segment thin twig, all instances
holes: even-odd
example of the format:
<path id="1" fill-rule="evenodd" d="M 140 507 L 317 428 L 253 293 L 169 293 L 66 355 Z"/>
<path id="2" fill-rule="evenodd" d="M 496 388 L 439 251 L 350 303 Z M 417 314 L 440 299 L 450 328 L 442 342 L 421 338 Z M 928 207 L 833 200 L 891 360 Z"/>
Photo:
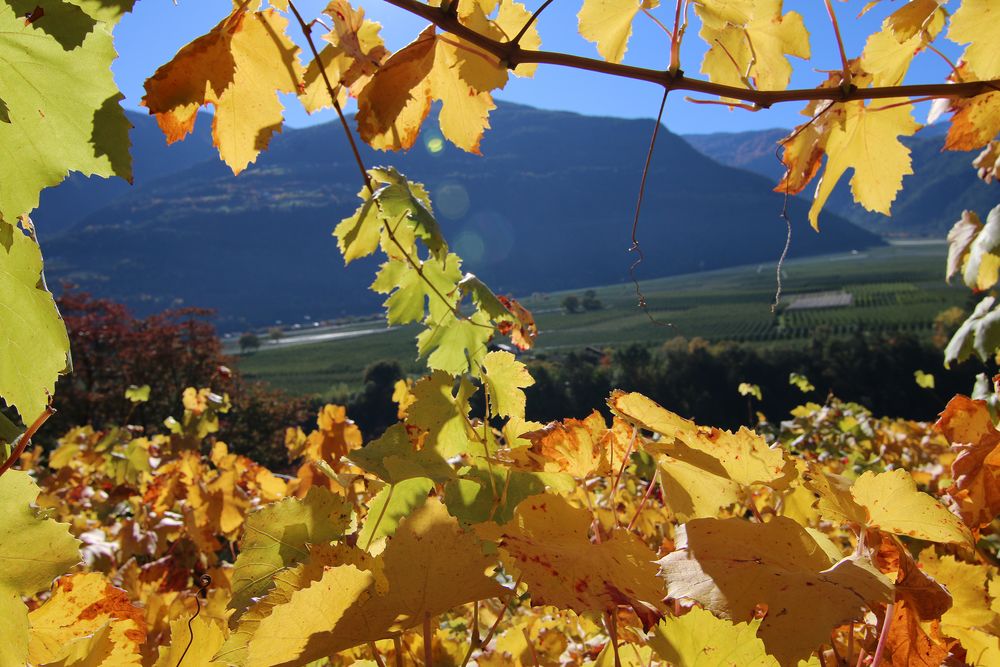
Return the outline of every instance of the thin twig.
<path id="1" fill-rule="evenodd" d="M 554 0 L 546 0 L 530 17 L 510 42 L 515 45 L 517 45 L 522 37 L 539 16 Z"/>
<path id="2" fill-rule="evenodd" d="M 950 58 L 934 46 L 930 41 L 926 41 L 925 46 L 947 63 L 951 70 L 956 82 L 962 82 L 962 77 L 960 71 L 956 65 L 952 62 Z"/>
<path id="3" fill-rule="evenodd" d="M 771 306 L 771 313 L 775 314 L 780 303 L 783 287 L 782 273 L 784 266 L 790 247 L 792 236 L 792 226 L 791 219 L 788 213 L 789 192 L 785 188 L 783 206 L 780 216 L 786 224 L 786 238 L 785 243 L 777 264 L 776 271 L 776 290 L 774 300 Z"/>
<path id="4" fill-rule="evenodd" d="M 0 477 L 17 462 L 25 450 L 31 439 L 51 415 L 55 413 L 55 409 L 49 404 L 35 420 L 16 441 L 9 456 L 0 467 Z"/>
<path id="5" fill-rule="evenodd" d="M 628 252 L 637 252 L 637 259 L 629 266 L 629 273 L 634 285 L 639 307 L 643 310 L 649 320 L 655 325 L 665 327 L 673 327 L 672 323 L 659 321 L 649 312 L 647 303 L 635 273 L 636 268 L 644 261 L 645 257 L 639 243 L 637 233 L 640 213 L 644 197 L 647 178 L 667 99 L 670 89 L 665 88 L 652 134 L 642 173 L 632 226 L 631 235 L 632 244 Z"/>
<path id="6" fill-rule="evenodd" d="M 706 105 L 712 105 L 725 106 L 731 109 L 737 108 L 751 112 L 757 112 L 761 110 L 761 108 L 750 104 L 721 100 L 708 100 L 693 98 L 689 96 L 685 96 L 685 101 L 695 104 Z"/>
<path id="7" fill-rule="evenodd" d="M 572 68 L 658 84 L 673 90 L 684 90 L 741 100 L 766 108 L 778 103 L 817 100 L 845 101 L 904 97 L 967 98 L 997 90 L 1000 80 L 934 84 L 919 84 L 865 88 L 821 88 L 774 90 L 751 90 L 688 77 L 678 71 L 643 68 L 557 52 L 524 49 L 512 42 L 499 42 L 462 24 L 454 17 L 438 8 L 416 0 L 385 0 L 390 4 L 426 19 L 442 29 L 470 42 L 493 54 L 511 70 L 522 64 L 547 64 Z"/>
<path id="8" fill-rule="evenodd" d="M 200 598 L 206 595 L 207 588 L 212 584 L 212 578 L 207 574 L 202 574 L 198 582 L 198 590 L 195 597 L 196 605 L 196 612 L 188 619 L 187 624 L 189 632 L 189 640 L 175 667 L 179 667 L 183 661 L 193 642 L 193 628 L 192 624 L 195 618 L 199 616 L 201 609 L 201 605 Z"/>
<path id="9" fill-rule="evenodd" d="M 673 42 L 673 35 L 669 28 L 668 28 L 653 14 L 649 10 L 644 7 L 640 10 L 651 20 L 666 34 L 669 39 Z"/>
<path id="10" fill-rule="evenodd" d="M 351 148 L 357 165 L 361 173 L 363 181 L 369 192 L 373 192 L 370 177 L 362 159 L 357 145 L 339 103 L 337 93 L 326 71 L 325 65 L 322 60 L 312 37 L 311 25 L 306 23 L 293 1 L 289 0 L 288 4 L 299 24 L 302 32 L 312 52 L 319 71 L 327 90 L 334 108 L 337 113 Z"/>
<path id="11" fill-rule="evenodd" d="M 842 64 L 843 72 L 846 84 L 850 82 L 850 65 L 845 50 L 837 18 L 833 7 L 830 0 L 824 0 L 829 17 L 833 27 L 837 43 Z"/>

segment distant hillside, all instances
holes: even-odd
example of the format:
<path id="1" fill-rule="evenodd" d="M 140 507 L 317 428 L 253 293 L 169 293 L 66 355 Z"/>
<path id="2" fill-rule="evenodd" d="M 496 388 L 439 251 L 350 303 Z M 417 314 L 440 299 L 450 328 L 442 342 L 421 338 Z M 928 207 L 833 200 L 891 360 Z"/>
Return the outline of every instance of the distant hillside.
<path id="1" fill-rule="evenodd" d="M 329 124 L 279 134 L 256 164 L 236 178 L 214 157 L 144 182 L 112 198 L 57 237 L 44 236 L 51 280 L 70 280 L 91 291 L 125 301 L 142 313 L 181 303 L 216 308 L 226 330 L 275 320 L 294 321 L 310 314 L 314 319 L 376 310 L 381 299 L 366 290 L 373 277 L 373 260 L 344 269 L 330 230 L 356 207 L 359 178 L 340 126 Z M 471 270 L 502 292 L 527 293 L 627 281 L 632 211 L 652 124 L 648 121 L 589 117 L 504 104 L 494 112 L 482 147 L 484 158 L 442 145 L 434 131 L 425 132 L 422 143 L 406 154 L 363 153 L 368 165 L 388 163 L 429 187 L 445 233 Z M 785 226 L 779 217 L 782 201 L 762 176 L 720 165 L 697 152 L 675 134 L 662 133 L 650 175 L 639 235 L 646 258 L 638 274 L 653 277 L 776 259 L 785 241 Z M 826 220 L 823 234 L 814 234 L 805 223 L 805 204 L 794 200 L 790 209 L 796 221 L 792 257 L 872 247 L 882 243 L 877 237 L 833 215 Z M 157 129 L 149 118 L 135 117 L 137 134 Z"/>
<path id="2" fill-rule="evenodd" d="M 196 163 L 214 158 L 218 154 L 212 145 L 210 116 L 204 115 L 197 124 L 195 132 L 183 142 L 167 146 L 164 136 L 152 119 L 147 115 L 126 111 L 126 115 L 134 127 L 130 133 L 133 161 L 133 181 L 139 187 L 157 179 L 185 169 Z M 67 229 L 116 199 L 131 194 L 135 188 L 121 178 L 106 179 L 97 177 L 89 178 L 74 172 L 59 187 L 42 190 L 39 208 L 31 215 L 44 238 Z"/>
<path id="3" fill-rule="evenodd" d="M 924 128 L 916 136 L 903 139 L 904 143 L 911 148 L 914 174 L 903 179 L 903 189 L 893 206 L 891 217 L 869 212 L 854 202 L 848 183 L 850 174 L 843 178 L 832 194 L 825 210 L 834 212 L 863 227 L 886 237 L 924 237 L 943 238 L 965 208 L 984 215 L 1000 202 L 1000 186 L 986 184 L 977 178 L 970 164 L 979 152 L 942 151 L 947 125 L 940 124 Z M 775 155 L 776 142 L 789 132 L 783 128 L 742 133 L 721 133 L 683 136 L 685 140 L 702 153 L 725 165 L 747 169 L 767 177 L 774 186 L 785 171 Z M 802 194 L 811 199 L 814 187 L 812 183 Z M 825 219 L 821 216 L 821 225 L 825 226 Z"/>

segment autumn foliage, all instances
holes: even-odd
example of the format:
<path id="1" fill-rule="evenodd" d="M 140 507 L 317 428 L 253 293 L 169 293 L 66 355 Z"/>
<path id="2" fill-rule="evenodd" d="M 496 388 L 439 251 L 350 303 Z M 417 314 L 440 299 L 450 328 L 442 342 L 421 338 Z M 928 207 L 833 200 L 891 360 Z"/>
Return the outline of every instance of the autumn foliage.
<path id="1" fill-rule="evenodd" d="M 869 210 L 886 212 L 913 166 L 902 138 L 915 133 L 914 98 L 938 98 L 938 113 L 951 113 L 948 148 L 985 150 L 974 166 L 986 181 L 994 177 L 1000 112 L 997 4 L 992 0 L 956 0 L 953 13 L 936 0 L 858 7 L 886 15 L 857 58 L 847 58 L 834 4 L 826 1 L 842 66 L 810 89 L 788 90 L 793 58 L 809 58 L 814 49 L 803 19 L 778 0 L 680 0 L 671 7 L 631 0 L 583 0 L 578 30 L 603 59 L 543 51 L 534 12 L 514 0 L 387 1 L 431 22 L 409 45 L 390 53 L 361 9 L 333 0 L 319 22 L 306 21 L 292 0 L 235 2 L 218 24 L 150 76 L 143 102 L 172 142 L 190 133 L 203 105 L 214 108 L 213 137 L 222 159 L 237 173 L 255 160 L 284 121 L 279 93 L 296 93 L 309 112 L 333 106 L 350 140 L 361 186 L 355 213 L 332 227 L 345 262 L 379 255 L 373 290 L 384 295 L 388 324 L 420 323 L 417 349 L 431 373 L 395 385 L 396 422 L 367 443 L 341 406 L 325 406 L 309 433 L 290 424 L 283 441 L 295 475 L 282 475 L 235 451 L 220 425 L 238 406 L 217 381 L 216 349 L 196 322 L 158 321 L 171 334 L 157 339 L 143 321 L 124 327 L 112 306 L 66 308 L 66 324 L 86 322 L 95 335 L 73 345 L 82 363 L 76 386 L 86 414 L 48 451 L 29 443 L 50 416 L 58 376 L 69 372 L 70 337 L 43 279 L 41 253 L 29 215 L 41 189 L 58 183 L 68 171 L 130 178 L 126 123 L 110 73 L 113 28 L 132 1 L 45 0 L 33 13 L 0 4 L 0 143 L 13 160 L 0 160 L 0 393 L 13 419 L 0 415 L 5 458 L 0 485 L 0 666 L 453 664 L 920 665 L 1000 663 L 1000 585 L 995 528 L 1000 504 L 1000 443 L 996 391 L 984 375 L 971 396 L 951 399 L 936 425 L 874 417 L 834 398 L 794 409 L 790 420 L 731 431 L 698 424 L 638 393 L 617 389 L 606 398 L 607 413 L 543 424 L 527 420 L 525 390 L 536 381 L 513 353 L 489 349 L 500 335 L 526 350 L 539 334 L 530 312 L 464 270 L 437 223 L 427 188 L 392 168 L 364 165 L 354 134 L 378 149 L 412 147 L 435 102 L 444 138 L 477 153 L 497 89 L 547 63 L 660 84 L 713 96 L 713 102 L 757 111 L 789 100 L 805 102 L 806 121 L 779 144 L 786 172 L 777 190 L 793 195 L 818 178 L 810 219 L 814 228 L 833 185 L 850 171 L 854 200 Z M 1000 279 L 1000 207 L 981 220 L 969 213 L 953 229 L 948 271 L 979 293 Z M 155 400 L 178 400 L 167 419 L 135 428 L 128 423 L 152 399 L 145 387 L 118 387 L 129 411 L 98 404 L 115 390 L 97 376 L 118 364 L 122 383 L 139 383 L 165 355 L 208 380 L 199 388 L 166 384 Z M 987 296 L 949 342 L 945 360 L 995 359 L 1000 335 L 994 297 Z M 670 65 L 663 71 L 622 66 L 635 19 L 666 9 Z M 939 53 L 932 43 L 941 36 L 966 46 L 947 83 L 910 86 L 902 80 L 913 59 Z M 682 73 L 681 56 L 689 19 L 708 48 L 700 79 Z M 124 362 L 118 351 L 148 347 L 150 359 Z M 358 98 L 354 128 L 342 112 L 347 96 Z M 308 45 L 306 63 L 292 34 Z"/>

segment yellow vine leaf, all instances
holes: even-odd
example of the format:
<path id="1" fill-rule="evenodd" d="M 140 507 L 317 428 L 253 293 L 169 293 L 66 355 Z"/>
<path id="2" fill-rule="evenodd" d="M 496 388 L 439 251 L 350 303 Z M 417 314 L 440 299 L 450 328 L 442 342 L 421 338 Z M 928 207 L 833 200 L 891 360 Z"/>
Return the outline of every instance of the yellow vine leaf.
<path id="1" fill-rule="evenodd" d="M 944 634 L 959 639 L 968 650 L 973 651 L 978 646 L 980 651 L 998 655 L 1000 647 L 997 643 L 1000 632 L 1000 614 L 991 605 L 991 597 L 988 591 L 992 572 L 995 581 L 996 570 L 986 565 L 964 563 L 949 555 L 939 556 L 929 547 L 922 552 L 919 559 L 923 569 L 937 581 L 947 588 L 954 600 L 952 607 L 941 616 L 941 629 Z M 993 637 L 991 642 L 984 641 L 981 632 Z M 994 648 L 990 651 L 990 642 Z"/>
<path id="2" fill-rule="evenodd" d="M 972 98 L 964 99 L 939 100 L 935 103 L 929 116 L 930 123 L 946 111 L 954 113 L 945 143 L 945 150 L 967 151 L 980 148 L 990 143 L 1000 132 L 1000 92 L 991 91 Z M 949 81 L 972 81 L 980 79 L 980 74 L 965 62 L 960 62 L 957 71 L 949 76 Z"/>
<path id="3" fill-rule="evenodd" d="M 303 69 L 298 60 L 298 48 L 287 35 L 288 20 L 272 9 L 259 12 L 249 12 L 237 9 L 208 33 L 182 48 L 169 63 L 160 67 L 145 83 L 146 94 L 142 102 L 156 118 L 169 143 L 179 141 L 193 130 L 199 109 L 205 105 L 214 105 L 213 138 L 222 159 L 238 174 L 255 160 L 260 151 L 266 148 L 273 133 L 282 131 L 283 107 L 276 93 L 296 93 L 303 78 Z"/>
<path id="4" fill-rule="evenodd" d="M 923 30 L 934 20 L 934 15 L 944 3 L 942 0 L 911 0 L 895 11 L 886 19 L 886 23 L 891 29 L 898 43 L 904 43 Z"/>
<path id="5" fill-rule="evenodd" d="M 132 604 L 126 592 L 113 586 L 99 573 L 86 573 L 62 577 L 56 581 L 52 595 L 47 601 L 28 615 L 31 631 L 29 658 L 32 664 L 48 664 L 67 658 L 74 641 L 84 639 L 106 626 L 110 626 L 107 640 L 111 646 L 105 664 L 139 667 L 142 663 L 141 649 L 145 641 L 147 629 L 143 611 Z"/>
<path id="6" fill-rule="evenodd" d="M 412 477 L 396 483 L 387 485 L 368 502 L 368 512 L 363 525 L 358 534 L 358 544 L 366 548 L 370 545 L 374 548 L 379 539 L 393 535 L 402 519 L 424 504 L 434 486 L 434 481 L 425 477 Z"/>
<path id="7" fill-rule="evenodd" d="M 928 621 L 938 619 L 953 606 L 953 598 L 949 591 L 917 564 L 909 549 L 896 537 L 885 533 L 880 533 L 871 537 L 875 538 L 868 544 L 874 549 L 873 561 L 882 572 L 894 580 L 897 602 L 905 602 L 913 613 L 921 620 Z"/>
<path id="8" fill-rule="evenodd" d="M 661 575 L 666 579 L 669 597 L 693 599 L 718 616 L 737 622 L 748 622 L 762 611 L 766 611 L 758 633 L 770 653 L 783 665 L 795 665 L 799 660 L 808 658 L 819 645 L 829 641 L 830 633 L 837 626 L 861 618 L 865 604 L 892 602 L 893 585 L 867 561 L 859 558 L 832 559 L 799 523 L 784 517 L 777 517 L 764 524 L 753 523 L 740 519 L 695 519 L 679 527 L 675 540 L 677 550 L 660 560 Z"/>
<path id="9" fill-rule="evenodd" d="M 974 541 L 971 534 L 960 518 L 931 496 L 917 490 L 916 483 L 907 470 L 898 469 L 878 474 L 868 471 L 856 480 L 851 490 L 854 500 L 866 510 L 868 515 L 867 525 L 892 533 L 935 542 L 972 545 Z"/>
<path id="10" fill-rule="evenodd" d="M 53 579 L 64 573 L 80 561 L 79 542 L 69 533 L 69 525 L 43 518 L 33 506 L 40 490 L 26 472 L 9 470 L 0 477 L 0 551 L 0 619 L 0 665 L 25 665 L 28 660 L 29 625 L 28 610 L 20 598 L 32 595 L 50 586 Z"/>
<path id="11" fill-rule="evenodd" d="M 1000 179 L 1000 140 L 992 140 L 986 146 L 980 154 L 973 162 L 973 166 L 977 171 L 978 177 L 989 185 Z"/>
<path id="12" fill-rule="evenodd" d="M 552 605 L 582 614 L 589 612 L 615 612 L 619 604 L 631 606 L 646 628 L 655 624 L 665 611 L 662 600 L 666 593 L 656 576 L 655 555 L 637 536 L 619 529 L 599 543 L 590 542 L 589 534 L 592 517 L 589 511 L 571 506 L 561 495 L 541 494 L 526 498 L 517 506 L 512 521 L 498 527 L 483 523 L 476 527 L 482 536 L 499 541 L 502 559 L 508 567 L 521 573 L 531 595 L 533 605 Z"/>
<path id="13" fill-rule="evenodd" d="M 826 472 L 814 464 L 807 464 L 803 477 L 804 485 L 815 497 L 815 506 L 820 515 L 829 520 L 841 523 L 852 523 L 860 526 L 865 525 L 867 518 L 865 508 L 858 504 L 851 492 L 851 482 L 843 476 Z"/>
<path id="14" fill-rule="evenodd" d="M 378 591 L 384 591 L 387 585 L 383 575 L 381 566 L 375 558 L 360 549 L 344 544 L 317 544 L 309 547 L 308 559 L 284 571 L 273 581 L 273 585 L 265 596 L 255 599 L 230 632 L 223 645 L 214 656 L 215 660 L 227 665 L 245 665 L 247 660 L 247 649 L 262 621 L 269 616 L 274 608 L 288 603 L 292 595 L 318 581 L 328 569 L 350 566 L 357 570 L 370 575 L 363 577 L 365 581 L 373 584 Z"/>
<path id="15" fill-rule="evenodd" d="M 484 357 L 481 367 L 481 378 L 488 389 L 490 413 L 495 417 L 513 417 L 524 420 L 525 412 L 525 395 L 523 389 L 533 385 L 534 381 L 524 364 L 517 360 L 513 354 L 503 351 L 491 351 Z"/>
<path id="16" fill-rule="evenodd" d="M 905 100 L 892 99 L 875 101 L 868 105 L 861 101 L 849 102 L 843 105 L 844 115 L 843 122 L 832 126 L 824 146 L 828 159 L 809 214 L 810 223 L 819 230 L 818 216 L 835 186 L 847 169 L 853 169 L 853 175 L 850 182 L 854 199 L 868 210 L 889 215 L 891 205 L 902 186 L 903 177 L 912 173 L 910 150 L 898 140 L 899 136 L 912 136 L 920 127 L 912 118 L 912 105 Z"/>
<path id="17" fill-rule="evenodd" d="M 52 296 L 45 285 L 41 252 L 29 222 L 25 218 L 21 226 L 0 220 L 0 330 L 3 334 L 0 338 L 0 396 L 6 404 L 16 409 L 25 425 L 30 424 L 42 413 L 55 389 L 57 379 L 69 366 L 69 340 L 65 326 Z"/>
<path id="18" fill-rule="evenodd" d="M 364 18 L 364 8 L 354 9 L 348 0 L 332 0 L 322 12 L 330 18 L 333 29 L 322 38 L 330 43 L 321 50 L 319 59 L 342 107 L 346 101 L 347 90 L 356 97 L 389 55 L 380 35 L 381 25 Z M 316 58 L 306 68 L 303 77 L 303 87 L 298 97 L 308 113 L 334 106 Z"/>
<path id="19" fill-rule="evenodd" d="M 949 231 L 947 238 L 949 249 L 946 267 L 946 280 L 950 281 L 955 275 L 963 274 L 968 261 L 970 249 L 974 241 L 983 229 L 983 225 L 975 212 L 966 210 Z"/>
<path id="20" fill-rule="evenodd" d="M 351 455 L 350 460 L 358 466 L 392 485 L 411 478 L 426 477 L 438 481 L 443 481 L 453 478 L 455 474 L 453 469 L 442 455 L 432 447 L 422 447 L 422 437 L 415 438 L 416 442 L 412 441 L 405 424 L 399 423 L 388 428 L 382 436 Z"/>
<path id="21" fill-rule="evenodd" d="M 632 22 L 639 11 L 644 8 L 648 9 L 656 6 L 659 2 L 647 0 L 585 0 L 578 14 L 579 33 L 587 40 L 596 43 L 598 52 L 608 62 L 621 63 L 627 48 L 628 41 L 632 33 Z"/>
<path id="22" fill-rule="evenodd" d="M 1000 51 L 996 46 L 1000 41 L 1000 6 L 993 0 L 962 0 L 961 5 L 952 17 L 948 35 L 949 39 L 960 44 L 969 44 L 962 58 L 972 70 L 985 79 L 1000 78 Z"/>
<path id="23" fill-rule="evenodd" d="M 290 449 L 289 454 L 294 458 L 302 457 L 308 462 L 322 460 L 332 464 L 362 446 L 362 434 L 356 423 L 347 416 L 345 407 L 333 403 L 322 406 L 317 416 L 317 428 L 308 435 L 305 440 Z"/>
<path id="24" fill-rule="evenodd" d="M 897 600 L 893 609 L 893 614 L 885 643 L 887 664 L 909 667 L 939 667 L 947 662 L 949 651 L 947 645 L 938 643 L 925 632 L 919 616 L 906 600 Z"/>
<path id="25" fill-rule="evenodd" d="M 414 400 L 408 411 L 407 423 L 426 431 L 427 437 L 421 449 L 433 449 L 445 459 L 464 452 L 469 448 L 468 416 L 470 409 L 469 400 L 477 390 L 464 376 L 456 384 L 454 376 L 442 371 L 436 371 L 429 376 L 418 380 L 413 386 L 412 391 Z"/>
<path id="26" fill-rule="evenodd" d="M 741 87 L 755 86 L 760 89 L 781 90 L 787 88 L 793 70 L 786 56 L 808 59 L 810 55 L 809 34 L 804 25 L 802 16 L 794 11 L 783 13 L 783 0 L 761 0 L 748 4 L 742 0 L 712 4 L 731 5 L 723 20 L 713 20 L 722 8 L 709 6 L 707 2 L 695 2 L 695 10 L 704 20 L 699 34 L 709 46 L 700 68 L 713 82 Z"/>
<path id="27" fill-rule="evenodd" d="M 188 616 L 178 616 L 170 621 L 170 645 L 159 647 L 158 658 L 153 667 L 178 667 L 182 664 L 194 667 L 225 667 L 226 663 L 211 659 L 223 645 L 226 638 L 226 630 L 224 622 L 200 614 L 195 619 Z"/>
<path id="28" fill-rule="evenodd" d="M 694 518 L 718 516 L 719 510 L 731 507 L 746 498 L 743 487 L 718 469 L 717 459 L 688 448 L 680 457 L 662 456 L 658 457 L 658 467 L 660 474 L 660 480 L 668 506 L 679 521 L 685 522 Z"/>
<path id="29" fill-rule="evenodd" d="M 745 623 L 734 623 L 728 620 L 718 618 L 709 611 L 695 607 L 682 616 L 672 616 L 664 619 L 654 628 L 649 642 L 659 656 L 673 664 L 688 667 L 777 667 L 777 661 L 766 652 L 763 642 L 756 635 L 762 620 L 754 619 Z"/>
<path id="30" fill-rule="evenodd" d="M 894 14 L 884 21 L 881 31 L 871 35 L 866 42 L 860 63 L 861 69 L 872 76 L 873 86 L 894 86 L 901 85 L 914 57 L 924 49 L 928 43 L 934 40 L 944 27 L 947 15 L 944 9 L 938 6 L 936 0 L 927 0 L 927 4 L 932 5 L 935 11 L 923 18 L 923 7 L 916 11 L 913 19 L 905 19 Z M 909 38 L 900 41 L 900 35 L 910 34 Z M 921 3 L 911 3 L 900 10 L 912 7 Z M 894 21 L 894 16 L 900 19 Z"/>
<path id="31" fill-rule="evenodd" d="M 314 58 L 306 67 L 303 73 L 303 84 L 298 95 L 298 99 L 307 113 L 311 114 L 334 106 L 328 89 L 322 75 L 324 70 L 333 87 L 333 91 L 338 103 L 342 109 L 348 102 L 348 89 L 340 84 L 341 72 L 345 67 L 343 54 L 336 46 L 328 45 L 319 52 L 319 58 Z"/>
<path id="32" fill-rule="evenodd" d="M 953 484 L 947 491 L 950 497 L 957 503 L 960 514 L 966 525 L 975 530 L 991 524 L 1000 512 L 1000 433 L 994 425 L 988 405 L 985 401 L 972 399 L 958 394 L 949 402 L 935 426 L 948 440 L 958 454 L 952 464 L 951 472 Z"/>
<path id="33" fill-rule="evenodd" d="M 721 474 L 736 483 L 746 487 L 756 484 L 764 484 L 783 489 L 794 477 L 794 464 L 781 448 L 771 448 L 760 435 L 744 427 L 735 433 L 712 427 L 702 427 L 665 409 L 641 394 L 615 391 L 607 402 L 614 413 L 640 427 L 664 435 L 660 443 L 644 445 L 651 454 L 665 454 L 708 469 L 714 465 L 715 474 Z M 675 446 L 674 441 L 682 443 L 683 447 Z M 711 458 L 709 462 L 703 454 Z"/>
<path id="34" fill-rule="evenodd" d="M 467 602 L 503 595 L 504 589 L 490 576 L 496 562 L 482 553 L 479 540 L 471 533 L 463 530 L 438 499 L 428 499 L 426 503 L 402 521 L 376 562 L 366 566 L 365 562 L 324 568 L 320 577 L 302 589 L 294 591 L 261 620 L 247 646 L 246 667 L 270 667 L 292 661 L 302 664 L 366 642 L 386 638 L 424 621 L 426 615 L 435 616 Z"/>
<path id="35" fill-rule="evenodd" d="M 247 515 L 232 578 L 232 597 L 228 606 L 234 611 L 229 624 L 234 625 L 253 599 L 264 595 L 272 585 L 275 575 L 306 559 L 309 545 L 327 543 L 341 536 L 349 528 L 353 507 L 342 498 L 321 487 L 312 487 L 304 498 L 288 498 L 265 506 Z"/>
<path id="36" fill-rule="evenodd" d="M 523 441 L 508 443 L 509 450 L 504 453 L 511 458 L 515 469 L 557 473 L 566 473 L 579 480 L 599 475 L 606 475 L 611 473 L 608 454 L 608 441 L 613 435 L 608 429 L 603 416 L 596 410 L 583 420 L 571 419 L 551 423 L 540 429 L 526 431 L 517 435 Z M 524 446 L 527 440 L 531 445 Z"/>
<path id="37" fill-rule="evenodd" d="M 360 94 L 358 100 L 359 109 L 356 117 L 360 136 L 374 148 L 384 150 L 404 150 L 412 147 L 434 100 L 442 101 L 439 123 L 444 137 L 464 150 L 478 154 L 481 138 L 488 125 L 488 114 L 495 106 L 489 93 L 477 91 L 462 76 L 453 46 L 437 35 L 432 25 L 424 30 L 415 40 L 389 57 Z M 497 67 L 482 59 L 485 67 Z"/>
<path id="38" fill-rule="evenodd" d="M 510 41 L 531 18 L 531 12 L 521 3 L 510 0 L 504 0 L 500 5 L 498 13 L 492 22 L 505 37 L 502 41 Z M 522 36 L 519 42 L 520 47 L 527 50 L 536 50 L 541 47 L 542 41 L 535 21 Z M 534 75 L 537 69 L 538 65 L 534 63 L 523 63 L 512 70 L 517 77 L 530 77 Z"/>
<path id="39" fill-rule="evenodd" d="M 963 257 L 964 261 L 963 279 L 967 286 L 975 292 L 979 292 L 992 288 L 1000 279 L 1000 205 L 988 214 L 986 223 L 977 230 L 974 238 L 968 246 L 968 253 Z M 958 243 L 964 243 L 964 237 L 979 221 L 974 213 L 967 216 L 963 213 L 963 220 L 955 226 L 962 238 L 956 239 Z M 948 239 L 953 239 L 950 233 Z"/>

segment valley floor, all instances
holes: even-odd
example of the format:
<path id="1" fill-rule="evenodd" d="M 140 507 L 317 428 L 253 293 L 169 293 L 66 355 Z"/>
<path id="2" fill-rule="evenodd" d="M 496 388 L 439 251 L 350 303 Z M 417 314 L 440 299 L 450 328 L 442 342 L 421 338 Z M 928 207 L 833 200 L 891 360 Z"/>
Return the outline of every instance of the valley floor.
<path id="1" fill-rule="evenodd" d="M 635 286 L 630 283 L 591 287 L 602 308 L 569 315 L 562 304 L 569 295 L 583 298 L 586 288 L 569 292 L 536 294 L 522 298 L 522 303 L 534 312 L 540 331 L 534 355 L 588 347 L 616 347 L 633 343 L 657 345 L 678 336 L 716 341 L 729 340 L 770 346 L 803 344 L 822 326 L 833 335 L 847 335 L 859 330 L 875 332 L 906 331 L 925 338 L 932 334 L 934 317 L 950 307 L 965 307 L 969 291 L 943 282 L 947 247 L 944 241 L 903 242 L 866 252 L 823 256 L 787 262 L 782 271 L 782 297 L 775 313 L 771 309 L 777 286 L 774 264 L 753 265 L 647 281 L 640 286 L 649 308 L 647 313 L 637 306 Z M 243 373 L 299 395 L 326 395 L 356 388 L 367 365 L 380 359 L 398 359 L 406 372 L 419 372 L 424 365 L 417 360 L 414 339 L 420 328 L 414 326 L 386 329 L 371 320 L 338 327 L 307 327 L 288 331 L 277 344 L 263 338 L 259 351 L 238 357 Z M 236 337 L 227 340 L 227 352 L 237 354 Z M 830 307 L 813 307 L 824 303 L 841 304 Z"/>

